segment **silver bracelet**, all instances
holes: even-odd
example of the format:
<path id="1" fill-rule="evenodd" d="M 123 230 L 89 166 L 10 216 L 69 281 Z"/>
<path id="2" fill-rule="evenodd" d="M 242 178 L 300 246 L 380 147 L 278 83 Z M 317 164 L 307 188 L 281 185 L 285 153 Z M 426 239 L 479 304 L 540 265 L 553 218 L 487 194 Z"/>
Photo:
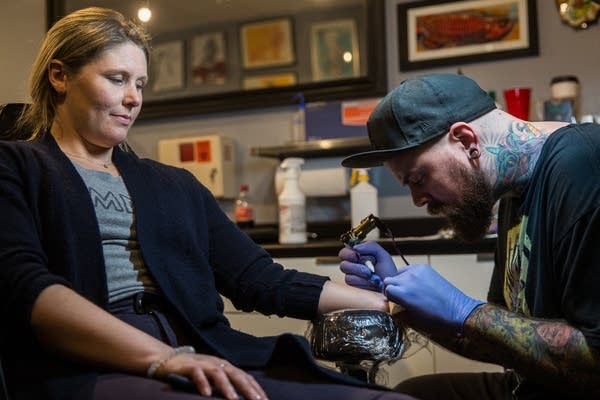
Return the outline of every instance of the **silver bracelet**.
<path id="1" fill-rule="evenodd" d="M 169 360 L 177 355 L 186 353 L 191 354 L 195 354 L 196 352 L 193 346 L 182 346 L 180 347 L 174 348 L 167 353 L 164 357 L 153 362 L 152 362 L 147 371 L 147 376 L 152 379 L 157 370 L 165 363 Z"/>

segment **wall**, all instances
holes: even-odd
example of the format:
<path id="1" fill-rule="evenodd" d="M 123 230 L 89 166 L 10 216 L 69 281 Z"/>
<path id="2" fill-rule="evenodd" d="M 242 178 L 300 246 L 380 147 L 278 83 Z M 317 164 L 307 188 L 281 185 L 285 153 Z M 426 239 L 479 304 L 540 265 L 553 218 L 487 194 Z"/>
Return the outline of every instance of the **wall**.
<path id="1" fill-rule="evenodd" d="M 501 93 L 502 89 L 511 86 L 529 86 L 533 88 L 534 101 L 549 98 L 549 82 L 554 75 L 573 74 L 578 76 L 582 85 L 582 113 L 600 112 L 600 80 L 597 76 L 600 54 L 596 49 L 600 26 L 594 24 L 588 31 L 576 31 L 561 23 L 554 2 L 537 0 L 540 55 L 492 62 L 485 62 L 407 73 L 399 73 L 396 5 L 404 0 L 386 0 L 386 11 L 389 88 L 394 87 L 407 77 L 426 72 L 455 72 L 459 66 L 464 74 L 477 80 L 483 88 Z M 277 161 L 250 156 L 250 147 L 282 144 L 291 139 L 290 121 L 293 107 L 281 107 L 263 110 L 206 115 L 157 121 L 139 121 L 130 133 L 130 142 L 140 155 L 155 158 L 157 141 L 165 138 L 217 132 L 234 138 L 238 144 L 237 154 L 239 159 L 238 180 L 249 184 L 257 206 L 257 223 L 276 222 L 276 201 L 273 185 L 273 174 Z M 0 67 L 3 72 L 0 78 L 0 102 L 23 101 L 27 98 L 25 86 L 26 77 L 45 28 L 44 0 L 21 0 L 17 2 L 0 2 L 0 13 L 4 19 L 1 25 Z M 415 208 L 405 190 L 400 188 L 385 170 L 377 169 L 373 174 L 373 179 L 380 191 L 380 215 L 384 218 L 423 215 L 423 211 Z M 309 199 L 309 220 L 348 218 L 348 205 L 346 199 Z M 339 165 L 339 159 L 326 159 L 308 162 L 326 166 Z M 230 213 L 232 203 L 224 200 L 223 208 Z"/>
<path id="2" fill-rule="evenodd" d="M 550 81 L 553 76 L 572 74 L 578 76 L 582 89 L 582 113 L 600 113 L 600 78 L 597 73 L 600 62 L 600 52 L 597 51 L 600 26 L 595 24 L 585 31 L 576 30 L 562 23 L 554 1 L 537 0 L 537 15 L 539 39 L 539 56 L 523 57 L 498 61 L 469 64 L 404 73 L 399 71 L 397 29 L 397 4 L 410 2 L 410 0 L 386 0 L 386 22 L 388 37 L 388 80 L 390 88 L 398 85 L 402 80 L 418 74 L 430 72 L 456 72 L 459 67 L 464 74 L 474 79 L 486 90 L 495 90 L 498 95 L 498 100 L 502 101 L 501 93 L 504 88 L 516 86 L 528 86 L 533 89 L 532 94 L 534 101 L 548 99 L 550 95 Z M 531 115 L 532 120 L 537 116 Z"/>
<path id="3" fill-rule="evenodd" d="M 46 29 L 45 0 L 20 0 L 16 1 L 0 1 L 0 14 L 2 18 L 0 25 L 0 103 L 9 102 L 22 102 L 27 101 L 27 80 L 30 66 L 36 55 Z"/>

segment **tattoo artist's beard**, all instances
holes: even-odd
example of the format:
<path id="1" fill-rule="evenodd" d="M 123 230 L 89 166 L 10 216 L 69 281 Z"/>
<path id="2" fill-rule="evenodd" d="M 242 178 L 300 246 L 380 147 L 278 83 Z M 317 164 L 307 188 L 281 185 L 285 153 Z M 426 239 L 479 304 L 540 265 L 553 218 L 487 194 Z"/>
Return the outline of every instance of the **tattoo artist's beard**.
<path id="1" fill-rule="evenodd" d="M 492 189 L 485 179 L 483 173 L 479 170 L 471 171 L 465 167 L 457 163 L 450 166 L 450 171 L 453 171 L 451 178 L 461 186 L 463 191 L 462 197 L 458 204 L 444 204 L 437 202 L 428 204 L 428 212 L 433 215 L 444 215 L 448 220 L 451 227 L 459 238 L 467 242 L 472 242 L 484 237 L 490 227 L 492 219 L 492 211 L 494 204 Z"/>

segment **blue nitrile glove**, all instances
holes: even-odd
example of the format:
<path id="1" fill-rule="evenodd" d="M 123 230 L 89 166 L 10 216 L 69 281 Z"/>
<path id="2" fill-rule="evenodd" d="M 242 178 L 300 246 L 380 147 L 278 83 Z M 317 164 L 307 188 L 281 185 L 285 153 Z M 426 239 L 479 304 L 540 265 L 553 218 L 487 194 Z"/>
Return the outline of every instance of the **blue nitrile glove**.
<path id="1" fill-rule="evenodd" d="M 383 249 L 380 245 L 372 241 L 369 241 L 355 245 L 353 248 L 344 247 L 338 254 L 341 259 L 340 270 L 346 274 L 345 281 L 348 285 L 370 290 L 379 291 L 383 291 L 383 279 L 396 274 L 397 269 L 389 253 Z"/>
<path id="2" fill-rule="evenodd" d="M 403 318 L 407 320 L 415 329 L 438 335 L 445 335 L 462 336 L 464 322 L 474 309 L 485 302 L 467 296 L 445 279 L 428 264 L 412 264 L 400 270 L 395 276 L 384 279 L 384 293 L 389 300 L 402 306 L 406 314 Z"/>

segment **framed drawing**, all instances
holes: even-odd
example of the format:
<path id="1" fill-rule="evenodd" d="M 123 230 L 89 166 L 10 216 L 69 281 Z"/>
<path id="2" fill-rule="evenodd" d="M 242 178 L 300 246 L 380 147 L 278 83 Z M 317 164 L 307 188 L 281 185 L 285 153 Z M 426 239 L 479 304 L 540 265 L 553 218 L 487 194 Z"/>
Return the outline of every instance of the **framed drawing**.
<path id="1" fill-rule="evenodd" d="M 313 79 L 318 81 L 325 80 L 352 78 L 360 76 L 359 48 L 356 24 L 353 19 L 343 19 L 316 23 L 311 26 L 310 36 L 311 38 L 311 63 Z"/>
<path id="2" fill-rule="evenodd" d="M 297 83 L 297 78 L 295 73 L 291 72 L 283 72 L 281 73 L 267 74 L 244 77 L 242 84 L 244 90 L 260 89 L 278 87 L 282 87 L 294 85 Z"/>
<path id="3" fill-rule="evenodd" d="M 435 67 L 439 66 L 492 60 L 538 54 L 536 0 L 467 0 L 460 1 L 438 0 L 428 0 L 398 4 L 399 65 L 401 71 Z"/>
<path id="4" fill-rule="evenodd" d="M 153 92 L 160 92 L 184 89 L 185 82 L 184 40 L 175 40 L 156 44 L 152 49 L 151 61 L 152 65 L 151 80 L 150 87 Z"/>
<path id="5" fill-rule="evenodd" d="M 193 36 L 190 41 L 190 76 L 193 84 L 205 84 L 209 83 L 216 84 L 225 84 L 227 76 L 226 51 L 225 32 L 220 32 L 202 33 Z"/>
<path id="6" fill-rule="evenodd" d="M 292 22 L 290 18 L 279 18 L 265 21 L 242 24 L 240 28 L 240 39 L 243 68 L 250 69 L 289 65 L 295 62 L 295 51 L 293 41 L 293 37 Z"/>

